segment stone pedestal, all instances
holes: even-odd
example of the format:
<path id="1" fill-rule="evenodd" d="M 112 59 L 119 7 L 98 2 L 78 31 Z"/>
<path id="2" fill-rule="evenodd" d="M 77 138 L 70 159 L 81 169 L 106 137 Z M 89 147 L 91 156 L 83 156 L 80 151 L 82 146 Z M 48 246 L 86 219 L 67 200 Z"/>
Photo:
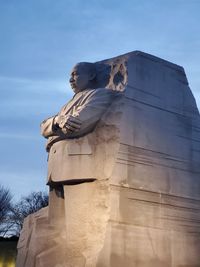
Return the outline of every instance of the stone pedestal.
<path id="1" fill-rule="evenodd" d="M 99 82 L 104 77 L 104 87 L 121 92 L 121 96 L 114 101 L 93 132 L 83 137 L 71 140 L 65 140 L 55 143 L 52 148 L 49 157 L 51 164 L 48 175 L 56 176 L 57 172 L 57 158 L 59 153 L 63 155 L 66 165 L 59 169 L 59 175 L 63 175 L 72 183 L 63 185 L 63 194 L 59 199 L 59 205 L 60 223 L 53 219 L 55 213 L 47 209 L 27 218 L 19 241 L 17 267 L 87 267 L 134 267 L 196 267 L 200 265 L 200 116 L 193 96 L 190 90 L 185 73 L 182 67 L 150 55 L 137 51 L 122 56 L 95 63 L 99 73 Z M 80 180 L 92 182 L 79 183 Z M 58 209 L 55 204 L 53 209 Z"/>

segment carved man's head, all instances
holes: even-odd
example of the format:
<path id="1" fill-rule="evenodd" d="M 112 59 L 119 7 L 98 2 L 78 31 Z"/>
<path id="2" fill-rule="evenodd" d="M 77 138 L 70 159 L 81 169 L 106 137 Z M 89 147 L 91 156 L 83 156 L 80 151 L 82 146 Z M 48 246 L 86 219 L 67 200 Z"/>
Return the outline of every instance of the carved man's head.
<path id="1" fill-rule="evenodd" d="M 70 79 L 69 81 L 74 92 L 77 93 L 82 91 L 86 89 L 91 89 L 95 79 L 96 75 L 96 73 L 95 64 L 86 62 L 82 62 L 77 64 L 76 64 L 72 70 Z"/>

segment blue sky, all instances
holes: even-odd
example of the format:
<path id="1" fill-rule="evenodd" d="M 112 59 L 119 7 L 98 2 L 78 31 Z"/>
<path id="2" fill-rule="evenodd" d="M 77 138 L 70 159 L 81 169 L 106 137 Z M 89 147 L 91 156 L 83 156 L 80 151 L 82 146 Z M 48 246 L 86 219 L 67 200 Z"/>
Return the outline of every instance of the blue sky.
<path id="1" fill-rule="evenodd" d="M 45 185 L 47 162 L 47 156 L 44 148 L 45 142 L 39 132 L 39 124 L 45 118 L 57 112 L 60 108 L 72 95 L 68 82 L 70 70 L 74 64 L 80 61 L 96 61 L 101 60 L 136 50 L 140 50 L 168 60 L 184 67 L 192 90 L 200 108 L 200 70 L 199 66 L 200 58 L 200 0 L 194 0 L 102 0 L 0 0 L 0 34 L 1 38 L 0 45 L 0 139 L 0 183 L 10 188 L 15 200 L 35 190 L 48 190 Z"/>

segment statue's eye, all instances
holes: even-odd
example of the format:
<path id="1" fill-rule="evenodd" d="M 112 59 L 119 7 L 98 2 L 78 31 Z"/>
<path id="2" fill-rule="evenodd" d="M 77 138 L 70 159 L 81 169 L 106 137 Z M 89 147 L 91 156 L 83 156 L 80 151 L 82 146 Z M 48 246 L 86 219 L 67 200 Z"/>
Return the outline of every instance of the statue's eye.
<path id="1" fill-rule="evenodd" d="M 71 75 L 72 77 L 76 76 L 76 72 L 72 72 Z"/>

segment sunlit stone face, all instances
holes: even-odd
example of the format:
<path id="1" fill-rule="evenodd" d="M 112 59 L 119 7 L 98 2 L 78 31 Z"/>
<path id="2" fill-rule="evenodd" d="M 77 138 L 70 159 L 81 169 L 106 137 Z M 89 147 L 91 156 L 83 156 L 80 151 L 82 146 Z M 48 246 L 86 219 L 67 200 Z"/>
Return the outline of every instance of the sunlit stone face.
<path id="1" fill-rule="evenodd" d="M 95 72 L 93 68 L 91 63 L 78 63 L 77 66 L 76 64 L 72 70 L 70 80 L 69 80 L 72 90 L 76 93 L 80 92 L 90 87 L 90 84 L 92 80 L 95 76 Z"/>

